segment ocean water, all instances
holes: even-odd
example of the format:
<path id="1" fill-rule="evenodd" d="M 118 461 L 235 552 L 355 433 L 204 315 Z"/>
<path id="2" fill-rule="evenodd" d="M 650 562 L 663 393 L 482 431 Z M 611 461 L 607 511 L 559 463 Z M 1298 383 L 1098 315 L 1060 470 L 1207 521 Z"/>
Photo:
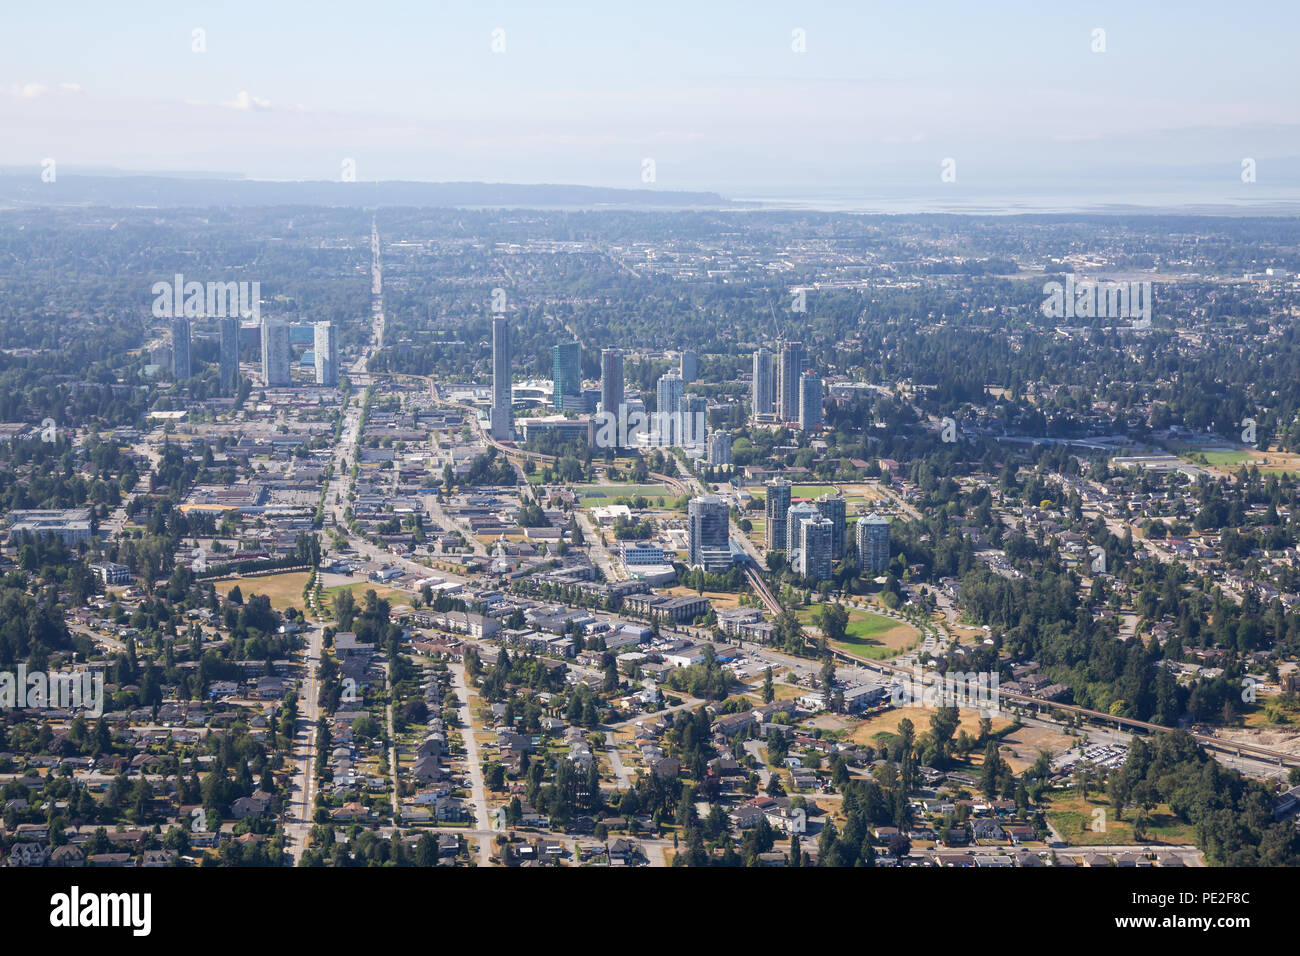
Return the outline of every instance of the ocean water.
<path id="1" fill-rule="evenodd" d="M 1145 214 L 1176 213 L 1189 215 L 1300 216 L 1300 186 L 1265 186 L 1258 183 L 1233 185 L 1154 184 L 1149 188 L 1131 186 L 1117 189 L 1087 188 L 1078 190 L 982 189 L 955 184 L 921 190 L 914 187 L 846 190 L 753 189 L 723 194 L 732 200 L 759 208 L 885 214 L 955 214 L 978 215 L 1066 214 Z"/>

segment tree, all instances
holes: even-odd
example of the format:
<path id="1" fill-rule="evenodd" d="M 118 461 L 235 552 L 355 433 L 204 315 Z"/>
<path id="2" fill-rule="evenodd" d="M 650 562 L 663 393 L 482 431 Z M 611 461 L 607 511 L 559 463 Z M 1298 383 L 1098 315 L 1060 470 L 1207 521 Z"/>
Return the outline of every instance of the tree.
<path id="1" fill-rule="evenodd" d="M 1121 820 L 1125 802 L 1121 773 L 1112 772 L 1109 776 L 1107 782 L 1107 796 L 1116 819 Z"/>
<path id="2" fill-rule="evenodd" d="M 844 605 L 837 603 L 826 603 L 821 605 L 818 615 L 818 626 L 827 642 L 842 642 L 846 639 L 849 614 Z"/>
<path id="3" fill-rule="evenodd" d="M 1139 840 L 1145 840 L 1149 826 L 1149 817 L 1145 809 L 1139 809 L 1133 824 L 1133 833 L 1135 838 Z"/>
<path id="4" fill-rule="evenodd" d="M 986 746 L 982 770 L 981 791 L 991 800 L 997 792 L 1002 765 L 1002 760 L 999 753 L 996 741 L 990 739 Z"/>
<path id="5" fill-rule="evenodd" d="M 939 707 L 930 718 L 930 738 L 931 750 L 928 761 L 931 765 L 942 768 L 946 766 L 952 752 L 952 739 L 960 720 L 960 712 L 956 706 Z"/>
<path id="6" fill-rule="evenodd" d="M 438 855 L 437 845 L 430 834 L 426 833 L 421 835 L 416 845 L 414 855 L 415 865 L 421 867 L 431 867 L 437 865 Z"/>
<path id="7" fill-rule="evenodd" d="M 772 670 L 770 666 L 764 669 L 764 678 L 762 688 L 762 699 L 765 704 L 770 703 L 774 700 L 775 694 Z"/>
<path id="8" fill-rule="evenodd" d="M 350 588 L 344 588 L 336 594 L 333 603 L 333 613 L 339 624 L 339 631 L 351 631 L 355 614 L 355 598 Z"/>

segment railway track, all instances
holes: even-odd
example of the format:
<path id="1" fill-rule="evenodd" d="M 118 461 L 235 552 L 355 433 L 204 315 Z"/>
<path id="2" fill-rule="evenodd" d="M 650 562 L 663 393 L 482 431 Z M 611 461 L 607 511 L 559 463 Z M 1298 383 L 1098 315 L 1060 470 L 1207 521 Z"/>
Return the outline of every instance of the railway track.
<path id="1" fill-rule="evenodd" d="M 1031 697 L 1027 695 L 999 690 L 998 697 L 1042 709 L 1050 709 L 1079 715 L 1090 722 L 1147 734 L 1172 732 L 1175 728 L 1129 718 L 1115 716 L 1076 705 L 1050 702 Z M 1251 758 L 1272 763 L 1279 766 L 1300 767 L 1300 755 L 1247 744 L 1228 741 L 1209 735 L 1188 731 L 1194 739 L 1209 750 L 1243 758 Z M 832 655 L 839 660 L 859 668 L 871 669 L 888 674 L 899 674 L 914 679 L 925 675 L 915 668 L 892 664 L 884 661 L 865 661 L 837 650 L 832 650 Z"/>

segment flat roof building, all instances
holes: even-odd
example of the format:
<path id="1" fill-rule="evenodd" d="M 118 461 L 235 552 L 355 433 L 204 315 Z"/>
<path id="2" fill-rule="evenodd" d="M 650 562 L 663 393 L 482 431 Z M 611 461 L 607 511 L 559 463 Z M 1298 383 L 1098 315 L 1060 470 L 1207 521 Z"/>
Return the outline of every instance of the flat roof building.
<path id="1" fill-rule="evenodd" d="M 12 510 L 9 516 L 10 544 L 14 543 L 17 536 L 28 534 L 38 538 L 52 534 L 69 546 L 92 538 L 91 511 L 87 508 L 64 510 L 42 509 Z"/>

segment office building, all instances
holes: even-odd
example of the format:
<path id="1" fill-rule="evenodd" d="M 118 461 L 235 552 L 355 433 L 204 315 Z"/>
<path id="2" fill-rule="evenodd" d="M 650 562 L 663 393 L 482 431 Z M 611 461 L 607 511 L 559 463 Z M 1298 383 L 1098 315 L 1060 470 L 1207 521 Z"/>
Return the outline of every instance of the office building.
<path id="1" fill-rule="evenodd" d="M 831 521 L 820 516 L 804 517 L 799 521 L 799 546 L 795 555 L 793 565 L 796 573 L 815 582 L 827 579 L 831 576 L 832 568 L 831 550 L 832 546 L 833 525 Z"/>
<path id="2" fill-rule="evenodd" d="M 840 560 L 844 557 L 847 515 L 846 500 L 840 496 L 828 494 L 816 499 L 815 503 L 821 516 L 832 522 L 833 527 L 832 536 L 832 560 Z"/>
<path id="3" fill-rule="evenodd" d="M 337 331 L 332 321 L 316 322 L 314 329 L 314 361 L 317 384 L 333 387 L 337 386 L 339 377 Z"/>
<path id="4" fill-rule="evenodd" d="M 621 551 L 622 557 L 625 565 L 633 566 L 638 565 L 658 565 L 671 564 L 671 560 L 662 548 L 645 542 L 632 542 L 623 544 Z"/>
<path id="5" fill-rule="evenodd" d="M 875 513 L 858 520 L 856 530 L 856 541 L 860 568 L 865 572 L 882 573 L 888 569 L 890 558 L 890 520 Z"/>
<path id="6" fill-rule="evenodd" d="M 240 326 L 239 319 L 233 316 L 220 319 L 219 369 L 221 390 L 227 395 L 234 395 L 237 390 L 239 367 L 239 348 Z"/>
<path id="7" fill-rule="evenodd" d="M 279 320 L 263 319 L 261 329 L 262 372 L 264 385 L 271 387 L 291 385 L 290 362 L 290 330 L 287 324 Z"/>
<path id="8" fill-rule="evenodd" d="M 773 356 L 767 349 L 761 348 L 753 355 L 753 375 L 751 389 L 752 412 L 754 416 L 771 414 L 774 409 L 774 379 Z"/>
<path id="9" fill-rule="evenodd" d="M 807 430 L 820 427 L 823 421 L 822 380 L 814 373 L 810 371 L 800 376 L 799 383 L 799 397 L 798 420 L 800 429 Z"/>
<path id="10" fill-rule="evenodd" d="M 787 514 L 790 507 L 791 495 L 791 483 L 780 479 L 776 479 L 766 483 L 765 518 L 767 545 L 769 551 L 780 551 L 785 549 L 787 536 L 786 529 Z"/>
<path id="11" fill-rule="evenodd" d="M 582 386 L 581 377 L 581 345 L 577 342 L 557 343 L 553 348 L 553 405 L 558 410 L 564 410 L 568 401 L 571 410 L 576 410 L 576 406 L 581 403 Z"/>
<path id="12" fill-rule="evenodd" d="M 192 374 L 191 345 L 191 325 L 188 318 L 181 317 L 172 319 L 170 328 L 172 349 L 172 367 L 173 379 L 178 382 L 189 379 Z"/>
<path id="13" fill-rule="evenodd" d="M 706 495 L 692 498 L 688 505 L 688 564 L 692 567 L 702 567 L 707 571 L 718 571 L 727 569 L 732 563 L 729 534 L 729 510 L 725 501 L 717 495 Z"/>
<path id="14" fill-rule="evenodd" d="M 698 360 L 697 353 L 693 350 L 685 350 L 681 352 L 680 359 L 679 372 L 685 385 L 694 382 L 697 378 L 697 368 Z"/>
<path id="15" fill-rule="evenodd" d="M 804 356 L 801 342 L 786 342 L 781 344 L 776 362 L 777 390 L 776 400 L 778 417 L 783 421 L 794 421 L 798 418 L 800 400 L 799 393 L 799 379 L 804 369 Z"/>
<path id="16" fill-rule="evenodd" d="M 507 319 L 500 314 L 492 319 L 492 368 L 493 372 L 492 397 L 489 428 L 492 438 L 498 441 L 511 441 L 514 437 L 511 380 L 512 350 L 511 345 L 511 331 Z"/>

